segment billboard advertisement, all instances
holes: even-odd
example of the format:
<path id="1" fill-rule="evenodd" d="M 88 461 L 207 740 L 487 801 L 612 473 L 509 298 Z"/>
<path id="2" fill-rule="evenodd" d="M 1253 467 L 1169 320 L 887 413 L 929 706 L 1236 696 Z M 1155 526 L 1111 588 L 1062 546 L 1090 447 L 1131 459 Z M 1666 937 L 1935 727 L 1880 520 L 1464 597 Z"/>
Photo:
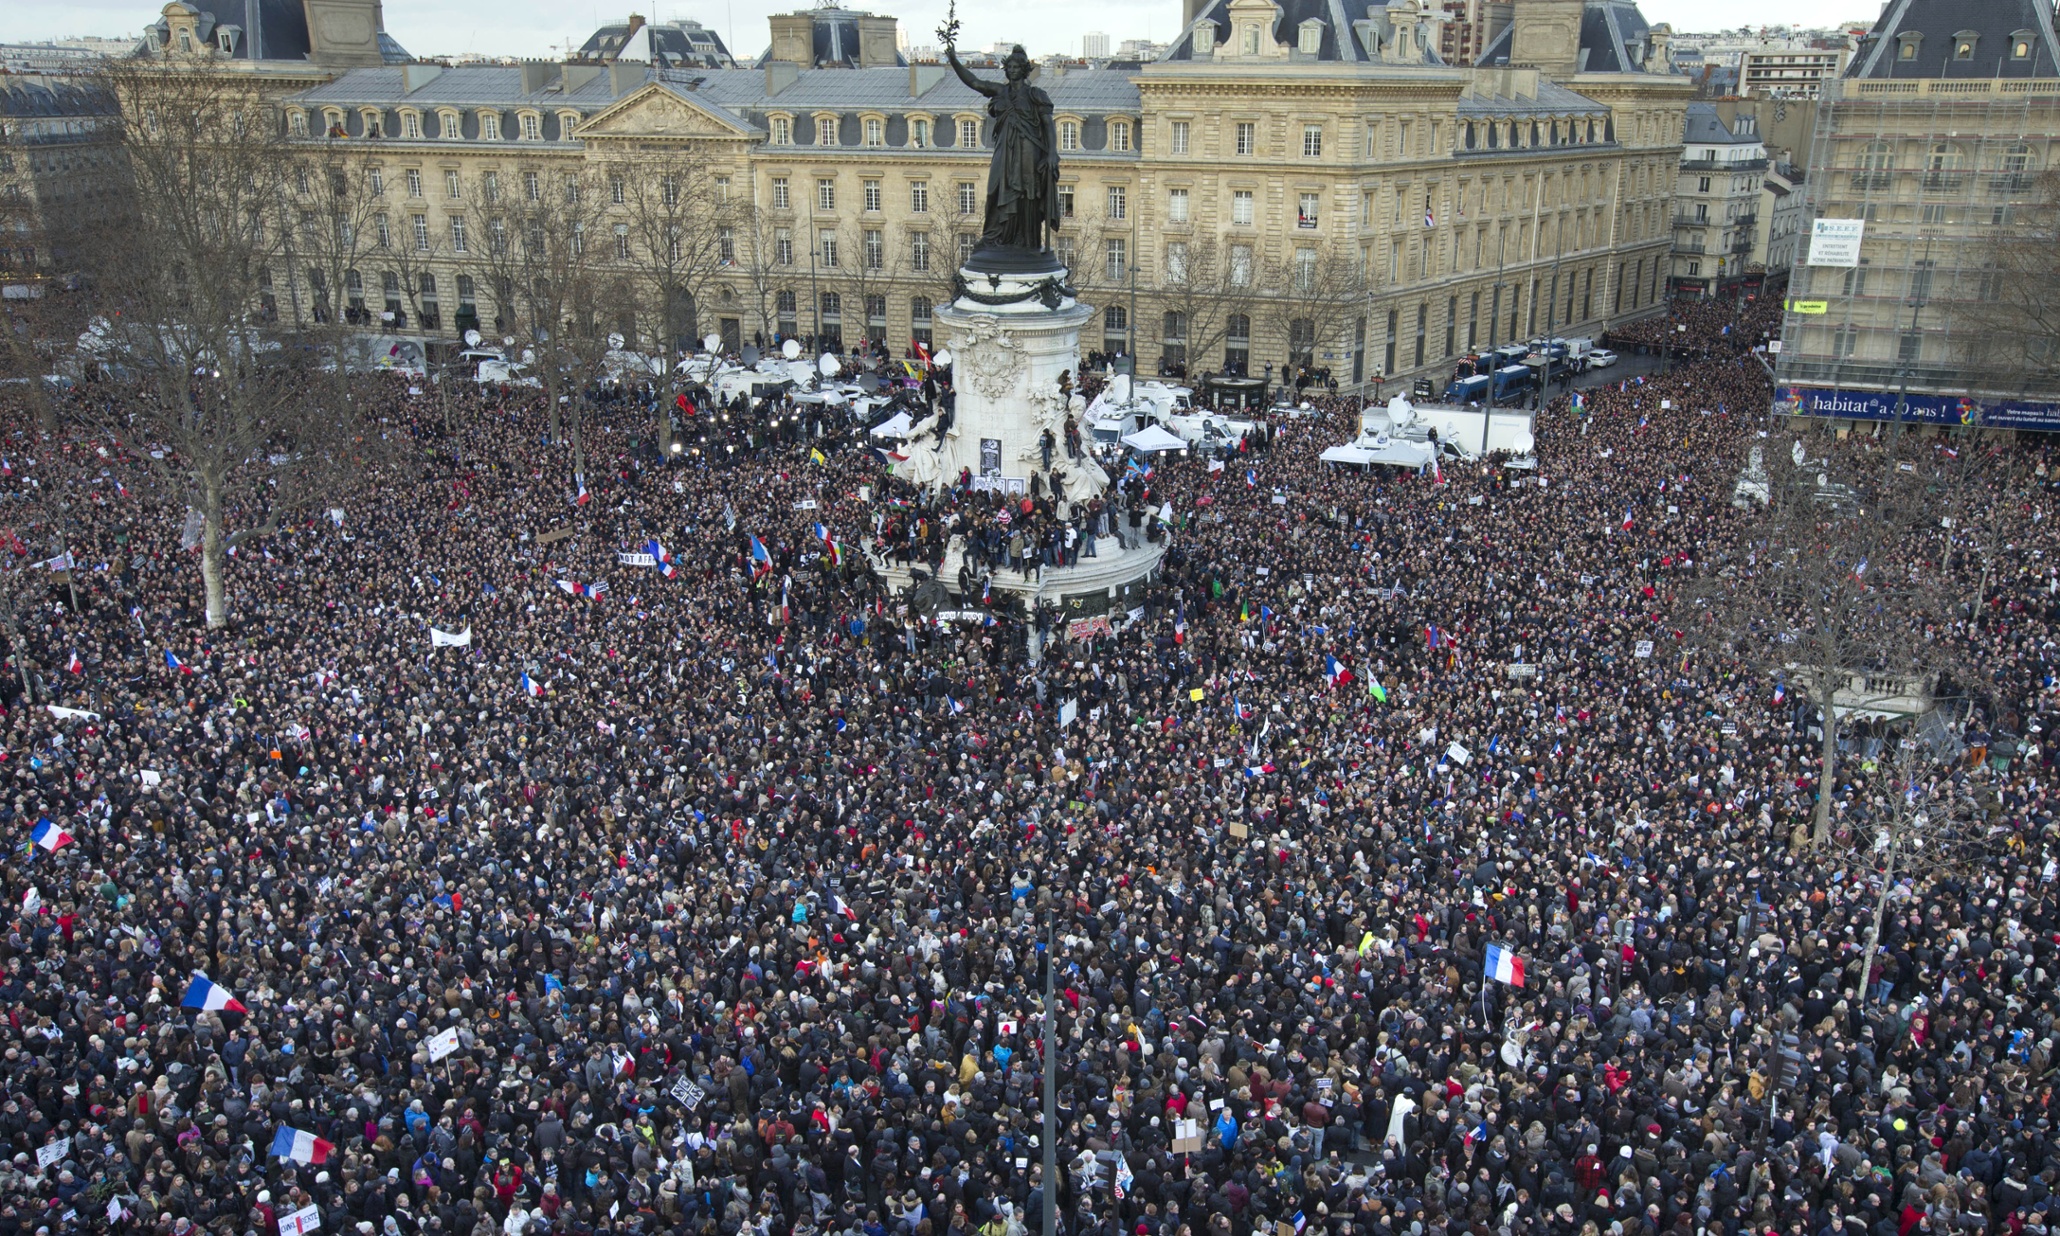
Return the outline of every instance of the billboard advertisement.
<path id="1" fill-rule="evenodd" d="M 1865 224 L 1864 220 L 1854 219 L 1818 218 L 1813 221 L 1807 264 L 1812 267 L 1858 267 L 1860 260 L 1860 252 Z"/>
<path id="2" fill-rule="evenodd" d="M 1781 414 L 1886 422 L 1900 420 L 1913 425 L 1950 426 L 1955 425 L 2060 432 L 2060 403 L 2019 400 L 1983 400 L 1967 396 L 1911 393 L 1898 412 L 1900 396 L 1896 391 L 1848 390 L 1798 386 L 1780 386 L 1775 389 L 1774 411 Z"/>

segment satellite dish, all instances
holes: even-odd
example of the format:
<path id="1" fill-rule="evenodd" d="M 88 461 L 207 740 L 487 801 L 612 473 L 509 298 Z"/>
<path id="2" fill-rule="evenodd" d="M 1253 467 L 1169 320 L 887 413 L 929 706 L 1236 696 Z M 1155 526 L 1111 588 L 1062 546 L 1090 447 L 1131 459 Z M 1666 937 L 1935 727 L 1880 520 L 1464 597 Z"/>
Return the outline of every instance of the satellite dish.
<path id="1" fill-rule="evenodd" d="M 612 332 L 606 337 L 610 348 L 618 350 L 622 348 L 624 342 L 624 338 L 620 332 Z"/>
<path id="2" fill-rule="evenodd" d="M 817 364 L 818 372 L 825 377 L 835 377 L 841 370 L 841 365 L 834 355 L 826 353 L 819 357 Z"/>
<path id="3" fill-rule="evenodd" d="M 502 337 L 501 343 L 505 347 L 512 347 L 516 341 L 512 335 Z"/>
<path id="4" fill-rule="evenodd" d="M 800 344 L 796 340 L 790 339 L 783 342 L 781 351 L 784 358 L 791 361 L 798 358 L 801 352 Z"/>
<path id="5" fill-rule="evenodd" d="M 741 359 L 744 366 L 748 368 L 756 365 L 761 358 L 759 350 L 755 345 L 745 345 L 741 353 Z"/>
<path id="6" fill-rule="evenodd" d="M 480 344 L 482 337 L 479 331 L 475 329 L 468 329 L 464 335 L 464 339 L 467 345 L 471 347 L 476 347 Z"/>
<path id="7" fill-rule="evenodd" d="M 531 349 L 524 349 L 521 355 L 521 362 L 526 365 L 533 364 L 535 360 L 535 352 Z"/>
<path id="8" fill-rule="evenodd" d="M 856 381 L 856 385 L 863 391 L 869 394 L 877 391 L 881 385 L 878 377 L 872 373 L 868 372 L 860 375 Z"/>
<path id="9" fill-rule="evenodd" d="M 710 334 L 703 339 L 704 350 L 711 353 L 719 352 L 721 341 L 719 336 L 714 334 Z"/>
<path id="10" fill-rule="evenodd" d="M 933 362 L 937 367 L 950 367 L 953 363 L 952 353 L 947 349 L 934 353 Z"/>
<path id="11" fill-rule="evenodd" d="M 1110 402 L 1115 403 L 1128 403 L 1132 396 L 1132 380 L 1129 375 L 1118 374 L 1111 381 L 1109 388 Z"/>

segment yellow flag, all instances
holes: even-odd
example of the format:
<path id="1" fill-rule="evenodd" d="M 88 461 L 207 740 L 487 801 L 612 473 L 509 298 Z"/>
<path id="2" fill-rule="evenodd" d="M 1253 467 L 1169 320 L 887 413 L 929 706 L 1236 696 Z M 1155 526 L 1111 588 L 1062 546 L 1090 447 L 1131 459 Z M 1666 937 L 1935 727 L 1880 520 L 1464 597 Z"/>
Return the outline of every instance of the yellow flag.
<path id="1" fill-rule="evenodd" d="M 1191 701 L 1200 702 L 1204 697 L 1204 690 L 1200 688 L 1191 689 L 1189 697 Z"/>

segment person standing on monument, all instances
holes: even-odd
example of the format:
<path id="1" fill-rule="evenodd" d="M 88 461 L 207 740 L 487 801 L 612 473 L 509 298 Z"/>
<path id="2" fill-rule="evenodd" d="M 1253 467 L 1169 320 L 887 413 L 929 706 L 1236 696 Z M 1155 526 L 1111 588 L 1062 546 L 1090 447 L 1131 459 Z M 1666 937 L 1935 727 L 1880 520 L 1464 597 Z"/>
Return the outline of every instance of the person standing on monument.
<path id="1" fill-rule="evenodd" d="M 946 58 L 961 81 L 987 98 L 994 143 L 986 194 L 981 249 L 1008 248 L 1037 253 L 1046 247 L 1046 233 L 1059 227 L 1058 160 L 1053 106 L 1048 94 L 1029 82 L 1032 64 L 1021 46 L 1015 46 L 1003 62 L 1005 81 L 992 83 L 974 76 L 958 61 L 953 43 L 945 40 Z"/>

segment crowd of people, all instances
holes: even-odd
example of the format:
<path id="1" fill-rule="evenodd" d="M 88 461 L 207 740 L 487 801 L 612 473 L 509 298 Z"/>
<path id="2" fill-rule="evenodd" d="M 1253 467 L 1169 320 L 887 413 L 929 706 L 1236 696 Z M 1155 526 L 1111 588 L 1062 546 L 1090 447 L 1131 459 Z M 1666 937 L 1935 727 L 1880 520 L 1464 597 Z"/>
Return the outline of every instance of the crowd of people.
<path id="1" fill-rule="evenodd" d="M 1996 843 L 1979 864 L 1906 864 L 1881 899 L 1866 825 L 1903 787 L 1862 750 L 1840 763 L 1832 838 L 1809 841 L 1819 754 L 1811 705 L 1738 667 L 1675 654 L 1670 607 L 1698 574 L 1744 559 L 1756 516 L 1730 501 L 1747 449 L 1868 461 L 1886 444 L 1769 423 L 1765 370 L 1698 326 L 1709 359 L 1555 401 L 1538 417 L 1536 467 L 1449 466 L 1436 478 L 1332 470 L 1318 453 L 1357 432 L 1357 402 L 1322 394 L 1236 469 L 1165 456 L 1100 508 L 1164 512 L 1168 550 L 1139 615 L 1083 643 L 992 602 L 991 619 L 916 623 L 870 562 L 971 532 L 995 571 L 1023 562 L 988 495 L 915 496 L 856 442 L 765 440 L 726 469 L 650 456 L 648 417 L 608 408 L 586 425 L 584 503 L 539 399 L 519 390 L 441 405 L 395 382 L 376 408 L 413 453 L 238 546 L 225 571 L 230 623 L 208 630 L 182 512 L 139 482 L 124 445 L 54 434 L 11 409 L 0 485 L 21 542 L 62 530 L 75 567 L 11 623 L 0 773 L 9 923 L 0 951 L 0 1233 L 687 1233 L 703 1236 L 1014 1236 L 1039 1232 L 1048 1189 L 1067 1236 L 1891 1236 L 2045 1236 L 2060 1170 L 2054 1106 L 2055 838 L 2043 724 L 2053 708 L 2054 484 L 2043 442 L 1967 441 L 2010 552 L 1948 629 L 1987 670 L 1956 724 L 1989 729 L 1988 758 L 1927 769 L 1926 786 L 1990 803 Z M 1055 1073 L 1058 1179 L 1042 1176 L 1045 1071 Z M 1861 974 L 1864 940 L 1884 903 L 1881 961 Z M 1787 1043 L 1808 1068 L 1776 1076 Z"/>

